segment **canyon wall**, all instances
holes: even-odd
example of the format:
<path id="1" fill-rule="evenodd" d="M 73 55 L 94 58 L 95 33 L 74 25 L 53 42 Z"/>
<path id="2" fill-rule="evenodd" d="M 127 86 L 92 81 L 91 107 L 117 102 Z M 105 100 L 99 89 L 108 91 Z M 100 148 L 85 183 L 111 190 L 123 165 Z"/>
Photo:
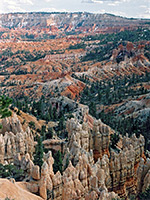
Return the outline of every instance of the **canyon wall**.
<path id="1" fill-rule="evenodd" d="M 140 192 L 145 190 L 150 184 L 150 160 L 144 156 L 144 147 L 145 141 L 142 135 L 138 138 L 133 134 L 130 139 L 127 135 L 123 137 L 120 137 L 119 145 L 114 150 L 110 146 L 110 138 L 114 131 L 100 120 L 93 120 L 92 122 L 87 109 L 85 113 L 84 121 L 81 125 L 77 119 L 73 118 L 67 121 L 68 141 L 65 146 L 64 152 L 63 167 L 66 166 L 62 174 L 59 171 L 55 174 L 53 170 L 54 159 L 53 159 L 51 151 L 44 155 L 44 162 L 41 168 L 33 163 L 32 155 L 34 150 L 34 143 L 33 136 L 29 128 L 25 131 L 24 131 L 20 122 L 15 114 L 11 117 L 7 118 L 2 121 L 3 127 L 0 137 L 0 155 L 1 163 L 9 162 L 13 161 L 16 166 L 24 171 L 28 176 L 24 181 L 20 183 L 24 188 L 32 193 L 37 194 L 44 199 L 69 200 L 86 199 L 84 200 L 97 199 L 103 200 L 101 199 L 126 198 L 130 195 L 136 195 Z M 69 165 L 66 167 L 67 159 L 69 160 Z"/>

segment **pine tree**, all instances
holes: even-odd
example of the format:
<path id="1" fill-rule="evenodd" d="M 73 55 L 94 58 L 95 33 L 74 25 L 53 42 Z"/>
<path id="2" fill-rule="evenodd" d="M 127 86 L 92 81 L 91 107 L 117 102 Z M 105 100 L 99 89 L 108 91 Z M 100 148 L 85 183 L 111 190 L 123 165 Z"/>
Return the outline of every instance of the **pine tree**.
<path id="1" fill-rule="evenodd" d="M 102 99 L 102 95 L 100 90 L 98 90 L 98 99 L 100 103 Z"/>
<path id="2" fill-rule="evenodd" d="M 89 106 L 89 112 L 92 116 L 96 117 L 96 106 L 95 102 L 92 101 Z"/>
<path id="3" fill-rule="evenodd" d="M 55 161 L 54 162 L 53 168 L 55 173 L 58 171 L 60 171 L 61 175 L 62 173 L 62 155 L 60 151 L 58 151 L 54 157 Z"/>
<path id="4" fill-rule="evenodd" d="M 53 136 L 53 129 L 51 128 L 52 127 L 48 128 L 48 131 L 46 135 L 46 139 L 51 139 Z"/>
<path id="5" fill-rule="evenodd" d="M 57 110 L 55 106 L 52 111 L 53 113 L 53 120 L 57 120 L 58 118 L 57 114 Z"/>
<path id="6" fill-rule="evenodd" d="M 41 167 L 43 163 L 43 151 L 44 153 L 42 141 L 41 137 L 38 137 L 37 140 L 37 144 L 35 148 L 34 163 L 34 164 L 39 166 L 41 169 Z"/>
<path id="7" fill-rule="evenodd" d="M 31 121 L 28 123 L 30 128 L 35 129 L 35 122 Z"/>
<path id="8" fill-rule="evenodd" d="M 46 138 L 46 126 L 42 125 L 41 132 L 42 140 L 44 141 Z"/>
<path id="9" fill-rule="evenodd" d="M 144 191 L 146 192 L 144 192 L 139 195 L 139 199 L 142 200 L 149 200 L 150 198 L 150 186 Z"/>
<path id="10" fill-rule="evenodd" d="M 50 104 L 48 112 L 49 112 L 50 118 L 52 121 L 54 117 L 53 114 L 52 105 Z"/>
<path id="11" fill-rule="evenodd" d="M 115 131 L 115 133 L 111 135 L 111 146 L 113 149 L 116 148 L 116 144 L 117 144 L 119 140 L 119 136 Z"/>
<path id="12" fill-rule="evenodd" d="M 11 116 L 11 112 L 8 108 L 12 101 L 9 97 L 1 96 L 0 97 L 0 119 Z M 2 128 L 2 126 L 0 123 L 0 128 Z"/>
<path id="13" fill-rule="evenodd" d="M 60 131 L 63 131 L 65 127 L 65 119 L 63 115 L 59 120 L 58 127 Z"/>
<path id="14" fill-rule="evenodd" d="M 69 157 L 67 157 L 66 162 L 64 169 L 64 170 L 68 167 L 69 163 Z"/>

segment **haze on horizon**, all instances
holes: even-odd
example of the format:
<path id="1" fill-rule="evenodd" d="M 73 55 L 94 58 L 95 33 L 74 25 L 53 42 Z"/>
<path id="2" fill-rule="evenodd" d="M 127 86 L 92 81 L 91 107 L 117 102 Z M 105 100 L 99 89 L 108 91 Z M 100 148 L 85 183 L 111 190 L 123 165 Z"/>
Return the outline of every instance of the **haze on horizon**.
<path id="1" fill-rule="evenodd" d="M 147 18 L 150 19 L 150 0 L 97 0 L 62 0 L 64 1 L 58 0 L 7 0 L 0 0 L 0 13 L 21 12 L 37 12 L 41 11 L 48 12 L 80 12 L 103 13 L 109 13 L 125 17 L 143 18 Z"/>

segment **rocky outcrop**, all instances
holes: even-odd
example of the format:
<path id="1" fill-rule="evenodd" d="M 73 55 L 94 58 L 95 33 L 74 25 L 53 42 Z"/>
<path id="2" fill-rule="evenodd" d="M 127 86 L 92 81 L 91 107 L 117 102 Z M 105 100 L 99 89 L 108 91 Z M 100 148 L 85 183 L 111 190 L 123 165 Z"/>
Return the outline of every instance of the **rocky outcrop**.
<path id="1" fill-rule="evenodd" d="M 65 139 L 63 140 L 56 138 L 58 139 L 52 139 L 44 140 L 43 142 L 44 148 L 52 151 L 59 151 L 64 152 L 65 144 Z"/>
<path id="2" fill-rule="evenodd" d="M 68 120 L 67 127 L 68 134 L 69 140 L 69 148 L 73 147 L 72 146 L 72 143 L 77 143 L 75 144 L 79 146 L 79 147 L 84 149 L 85 151 L 89 151 L 89 139 L 90 141 L 89 136 L 88 128 L 87 124 L 83 123 L 82 125 L 77 121 L 73 119 L 72 118 L 69 122 Z"/>
<path id="3" fill-rule="evenodd" d="M 142 188 L 142 192 L 143 192 L 148 188 L 150 187 L 150 168 L 144 179 L 144 184 Z"/>
<path id="4" fill-rule="evenodd" d="M 110 139 L 110 135 L 114 133 L 114 131 L 108 126 L 101 122 L 103 121 L 99 120 L 95 120 L 92 132 L 92 139 L 90 143 L 90 148 L 94 149 L 93 150 L 94 155 L 94 159 L 97 160 L 98 158 L 102 158 L 103 155 L 106 154 L 109 156 L 109 149 Z"/>
<path id="5" fill-rule="evenodd" d="M 150 185 L 150 160 L 148 157 L 145 163 L 145 159 L 143 158 L 141 158 L 140 161 L 139 166 L 137 170 L 137 192 L 141 191 L 144 192 Z"/>
<path id="6" fill-rule="evenodd" d="M 144 154 L 144 137 L 140 135 L 140 138 L 136 138 L 134 134 L 130 140 L 127 136 L 122 139 L 122 149 L 116 149 L 116 153 L 114 150 L 111 150 L 111 154 L 109 159 L 108 160 L 108 156 L 104 155 L 99 161 L 100 165 L 105 172 L 106 178 L 106 187 L 107 187 L 109 191 L 113 191 L 117 193 L 122 198 L 126 198 L 128 194 L 137 194 L 137 188 L 138 178 L 139 174 L 137 174 L 137 168 L 139 164 L 140 160 Z"/>
<path id="7" fill-rule="evenodd" d="M 21 168 L 22 170 L 28 174 L 34 173 L 35 175 L 36 171 L 35 173 L 35 168 L 32 160 L 31 159 L 30 155 L 28 154 L 30 153 L 28 153 L 22 157 L 20 154 L 21 153 L 17 153 L 14 157 L 14 165 L 18 167 L 16 168 Z M 33 176 L 35 176 L 34 174 Z"/>
<path id="8" fill-rule="evenodd" d="M 3 126 L 2 130 L 0 130 L 1 133 L 4 134 L 6 133 L 4 132 L 11 132 L 16 135 L 18 133 L 24 132 L 23 131 L 22 126 L 20 122 L 20 121 L 15 113 L 13 113 L 11 117 L 9 117 L 2 119 L 2 126 Z"/>
<path id="9" fill-rule="evenodd" d="M 37 180 L 41 179 L 40 178 L 39 166 L 35 165 L 37 166 L 33 166 L 32 169 L 32 170 L 31 174 L 33 179 Z"/>
<path id="10" fill-rule="evenodd" d="M 26 188 L 33 193 L 37 193 L 39 190 L 39 195 L 44 199 L 50 198 L 52 197 L 57 200 L 65 200 L 90 199 L 93 194 L 95 198 L 103 199 L 108 197 L 108 199 L 112 197 L 118 197 L 118 195 L 113 192 L 109 192 L 105 185 L 106 179 L 105 171 L 100 164 L 100 162 L 95 163 L 97 164 L 90 165 L 87 155 L 83 155 L 79 157 L 79 163 L 74 167 L 70 161 L 68 166 L 62 175 L 58 171 L 55 175 L 53 171 L 53 167 L 54 159 L 49 151 L 44 157 L 44 162 L 41 168 L 41 174 L 39 177 L 39 167 L 32 165 L 28 165 L 28 169 L 29 173 L 28 182 L 23 182 L 22 184 Z M 32 162 L 27 154 L 21 161 L 20 164 L 26 160 L 28 164 Z"/>
<path id="11" fill-rule="evenodd" d="M 114 149 L 110 148 L 110 136 L 115 132 L 110 128 L 99 120 L 93 120 L 92 126 L 89 125 L 87 116 L 82 124 L 80 124 L 76 117 L 67 121 L 68 143 L 66 144 L 65 153 L 63 161 L 63 175 L 59 171 L 54 175 L 53 168 L 54 160 L 50 151 L 46 154 L 44 154 L 43 163 L 41 169 L 32 162 L 32 155 L 25 152 L 30 152 L 33 147 L 33 143 L 31 146 L 32 136 L 29 129 L 26 133 L 21 129 L 21 125 L 18 125 L 20 133 L 5 132 L 0 137 L 0 151 L 1 159 L 10 161 L 10 160 L 14 159 L 14 164 L 19 168 L 23 169 L 27 175 L 21 186 L 33 193 L 37 194 L 44 199 L 69 200 L 86 199 L 84 200 L 97 199 L 101 200 L 117 198 L 119 194 L 119 198 L 127 198 L 128 195 L 133 194 L 137 195 L 139 192 L 144 191 L 150 184 L 150 163 L 149 159 L 146 160 L 144 153 L 144 147 L 145 141 L 142 135 L 138 138 L 133 134 L 130 139 L 127 135 L 120 138 L 119 146 Z M 11 119 L 9 119 L 9 123 L 13 123 Z M 69 160 L 69 166 L 66 165 Z M 88 116 L 88 112 L 84 113 Z M 13 156 L 15 151 L 15 156 Z"/>
<path id="12" fill-rule="evenodd" d="M 28 152 L 32 155 L 34 148 L 34 139 L 32 134 L 29 128 L 26 129 L 26 133 L 24 130 L 23 132 L 22 126 L 19 120 L 18 119 L 16 114 L 13 114 L 12 117 L 6 118 L 2 120 L 3 129 L 1 130 L 0 141 L 0 155 L 1 163 L 4 163 L 5 159 L 8 162 L 10 162 L 14 160 L 14 156 L 18 154 L 16 153 L 20 153 L 21 156 L 26 154 Z"/>
<path id="13" fill-rule="evenodd" d="M 33 194 L 26 189 L 21 183 L 15 183 L 17 182 L 12 183 L 12 182 L 6 179 L 0 179 L 0 198 L 1 200 L 5 200 L 7 198 L 5 197 L 17 200 L 42 200 L 42 198 L 38 196 Z"/>
<path id="14" fill-rule="evenodd" d="M 98 158 L 102 158 L 103 155 L 106 154 L 109 156 L 109 151 L 110 135 L 114 133 L 114 131 L 108 126 L 101 122 L 101 120 L 96 120 L 94 121 L 92 130 L 91 131 L 88 125 L 88 121 L 86 124 L 85 121 L 82 125 L 76 120 L 72 119 L 67 122 L 67 128 L 69 140 L 69 144 L 68 145 L 70 149 L 70 153 L 71 152 L 77 157 L 78 154 L 80 154 L 81 150 L 78 149 L 86 150 L 84 151 L 88 152 L 91 150 L 93 150 L 94 158 L 97 162 Z"/>
<path id="15" fill-rule="evenodd" d="M 62 175 L 58 171 L 55 175 L 53 171 L 53 166 L 54 160 L 52 156 L 51 151 L 44 155 L 44 162 L 41 168 L 41 174 L 39 168 L 39 167 L 34 165 L 31 160 L 29 154 L 27 154 L 23 157 L 19 156 L 19 153 L 16 157 L 16 159 L 20 160 L 15 162 L 20 164 L 24 170 L 28 171 L 29 176 L 28 178 L 28 182 L 24 183 L 26 187 L 30 192 L 35 193 L 39 191 L 39 195 L 44 199 L 50 198 L 52 197 L 57 200 L 61 200 L 84 199 L 89 200 L 92 196 L 92 199 L 97 199 L 101 200 L 106 199 L 110 199 L 118 197 L 117 194 L 122 198 L 126 198 L 128 194 L 137 194 L 138 188 L 142 184 L 142 180 L 144 180 L 143 188 L 140 188 L 139 191 L 144 190 L 149 184 L 149 160 L 144 165 L 144 140 L 143 136 L 136 138 L 134 134 L 130 139 L 126 136 L 121 138 L 122 142 L 122 147 L 115 152 L 111 148 L 110 155 L 105 152 L 102 157 L 98 158 L 97 162 L 94 162 L 93 150 L 86 151 L 82 145 L 78 140 L 73 142 L 74 146 L 69 149 L 68 147 L 64 160 L 68 155 L 70 160 L 73 160 L 74 164 L 70 161 L 68 167 L 64 171 Z M 82 132 L 82 127 L 86 133 L 85 125 L 83 124 L 78 131 L 78 133 Z M 72 154 L 74 150 L 75 154 Z M 73 159 L 74 156 L 77 159 Z"/>
<path id="16" fill-rule="evenodd" d="M 126 198 L 128 194 L 137 194 L 137 186 L 138 182 L 141 186 L 142 176 L 141 178 L 139 173 L 137 176 L 137 171 L 141 158 L 145 159 L 144 152 L 144 147 L 145 141 L 142 135 L 138 138 L 133 134 L 131 138 L 128 137 L 128 135 L 122 138 L 120 138 L 121 146 L 116 149 L 116 151 L 110 148 L 110 135 L 115 132 L 109 127 L 101 122 L 101 120 L 94 120 L 92 131 L 86 123 L 80 124 L 72 119 L 67 122 L 67 127 L 69 139 L 69 145 L 68 143 L 69 148 L 66 153 L 67 155 L 64 159 L 67 157 L 72 160 L 74 165 L 78 165 L 80 162 L 80 156 L 84 157 L 86 155 L 88 162 L 91 163 L 90 166 L 94 166 L 93 164 L 96 160 L 96 169 L 98 166 L 105 171 L 105 180 L 106 188 L 110 191 L 114 191 L 119 194 L 120 198 Z M 147 183 L 149 179 L 148 172 L 148 168 L 145 167 L 145 171 L 147 168 L 147 176 L 145 178 L 145 188 L 148 184 Z M 84 172 L 84 173 L 86 177 L 86 173 Z M 95 183 L 97 181 L 94 179 Z M 141 191 L 141 189 L 138 190 Z"/>
<path id="17" fill-rule="evenodd" d="M 140 160 L 140 158 L 144 157 L 144 138 L 142 135 L 138 138 L 136 138 L 134 134 L 131 138 L 128 138 L 127 136 L 122 139 L 122 149 L 118 149 L 118 153 L 112 150 L 111 151 L 111 156 L 108 163 L 108 159 L 104 159 L 103 163 L 105 163 L 104 167 L 105 166 L 107 167 L 103 168 L 108 171 L 108 179 L 106 180 L 110 180 L 106 183 L 106 185 L 109 190 L 110 191 L 114 191 L 119 194 L 120 198 L 126 198 L 128 194 L 137 194 L 137 189 L 138 177 L 141 174 L 137 174 L 137 171 Z M 107 170 L 109 167 L 109 171 Z"/>

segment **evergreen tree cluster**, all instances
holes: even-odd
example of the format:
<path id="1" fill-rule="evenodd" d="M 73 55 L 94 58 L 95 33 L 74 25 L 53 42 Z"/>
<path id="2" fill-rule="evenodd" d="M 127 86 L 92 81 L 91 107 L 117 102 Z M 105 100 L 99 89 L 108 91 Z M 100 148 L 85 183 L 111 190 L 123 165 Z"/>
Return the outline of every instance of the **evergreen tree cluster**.
<path id="1" fill-rule="evenodd" d="M 122 31 L 118 33 L 107 34 L 103 34 L 91 35 L 84 38 L 84 41 L 90 41 L 99 40 L 99 43 L 95 43 L 95 45 L 96 47 L 91 49 L 81 60 L 83 61 L 94 60 L 101 61 L 109 59 L 111 56 L 114 48 L 115 50 L 119 45 L 120 44 L 126 45 L 127 41 L 135 43 L 143 41 L 147 41 L 150 40 L 150 30 L 148 29 L 139 28 L 136 30 L 132 30 L 134 31 L 128 30 Z M 116 60 L 118 63 L 123 60 L 125 55 L 128 55 L 128 57 L 132 57 L 134 54 L 135 53 L 131 52 L 123 51 L 123 50 L 118 53 L 120 54 L 119 57 L 118 55 Z M 145 50 L 146 51 L 145 56 L 149 58 L 150 56 L 149 51 L 147 51 L 149 47 L 149 45 L 146 45 Z"/>
<path id="2" fill-rule="evenodd" d="M 150 30 L 147 28 L 139 28 L 136 30 L 127 30 L 116 33 L 107 34 L 103 34 L 89 35 L 84 38 L 84 41 L 90 41 L 99 40 L 100 42 L 100 44 L 106 44 L 113 41 L 113 43 L 116 43 L 120 41 L 120 39 L 123 41 L 137 42 L 138 41 L 149 41 L 150 39 Z"/>
<path id="3" fill-rule="evenodd" d="M 146 189 L 147 190 L 139 195 L 139 200 L 150 200 L 150 186 Z"/>
<path id="4" fill-rule="evenodd" d="M 129 136 L 133 136 L 132 135 L 134 132 L 138 138 L 139 137 L 141 133 L 145 138 L 145 150 L 149 150 L 150 152 L 150 112 L 146 119 L 142 121 L 141 120 L 137 118 L 133 118 L 132 116 L 124 117 L 126 116 L 119 116 L 113 112 L 111 112 L 105 113 L 103 109 L 98 115 L 98 119 L 99 117 L 104 123 L 108 125 L 113 129 L 115 130 L 120 134 L 125 136 L 127 132 Z"/>
<path id="5" fill-rule="evenodd" d="M 44 148 L 42 143 L 42 139 L 43 138 L 39 137 L 37 139 L 37 145 L 35 147 L 34 160 L 33 159 L 34 164 L 39 166 L 40 168 L 40 170 L 43 164 L 43 160 Z"/>
<path id="6" fill-rule="evenodd" d="M 48 103 L 47 99 L 43 96 L 38 100 L 36 101 L 29 98 L 28 96 L 22 95 L 21 97 L 16 100 L 17 99 L 13 99 L 13 106 L 16 106 L 19 110 L 23 110 L 22 111 L 33 115 L 38 119 L 42 119 L 47 121 L 47 122 L 51 120 L 52 121 L 57 121 L 58 117 L 58 115 L 56 107 L 51 105 L 52 104 Z"/>
<path id="7" fill-rule="evenodd" d="M 143 87 L 143 83 L 148 83 L 150 80 L 150 73 L 146 71 L 145 75 L 137 75 L 133 74 L 132 76 L 127 76 L 123 78 L 119 78 L 117 77 L 111 80 L 106 80 L 98 82 L 91 83 L 89 82 L 87 86 L 81 95 L 80 101 L 81 103 L 89 106 L 89 113 L 96 118 L 100 118 L 103 122 L 111 127 L 119 133 L 120 134 L 125 136 L 127 132 L 128 133 L 130 137 L 134 132 L 138 138 L 141 133 L 145 138 L 146 139 L 145 144 L 146 142 L 145 148 L 146 150 L 150 150 L 150 144 L 149 146 L 150 136 L 150 115 L 144 120 L 143 121 L 137 118 L 133 118 L 132 116 L 118 116 L 118 114 L 113 111 L 107 112 L 103 110 L 99 110 L 99 113 L 97 109 L 100 106 L 108 106 L 119 103 L 123 102 L 124 100 L 131 99 L 135 99 L 139 97 L 139 95 L 146 94 L 148 91 Z M 137 84 L 140 86 L 139 89 L 133 89 L 134 87 L 136 88 Z M 84 77 L 84 80 L 86 80 L 86 77 Z M 114 147 L 113 143 L 112 144 Z"/>
<path id="8" fill-rule="evenodd" d="M 52 127 L 48 127 L 48 128 L 44 125 L 42 125 L 41 130 L 37 129 L 37 132 L 40 134 L 42 141 L 49 139 L 52 139 L 54 134 L 54 131 Z"/>
<path id="9" fill-rule="evenodd" d="M 9 97 L 1 96 L 0 97 L 0 119 L 11 116 L 11 111 L 8 109 L 10 104 L 12 103 L 12 101 Z M 2 128 L 2 126 L 0 123 L 0 128 Z"/>
<path id="10" fill-rule="evenodd" d="M 23 111 L 23 112 L 31 114 L 35 116 L 38 120 L 40 119 L 44 120 L 48 122 L 49 121 L 56 121 L 60 120 L 63 121 L 65 116 L 64 115 L 68 113 L 68 117 L 69 117 L 69 113 L 70 111 L 68 107 L 63 110 L 59 110 L 59 112 L 58 113 L 57 105 L 53 105 L 42 95 L 40 99 L 35 101 L 35 100 L 30 99 L 28 96 L 22 95 L 21 97 L 16 100 L 17 99 L 13 99 L 12 107 L 11 108 L 17 107 L 18 109 Z"/>
<path id="11" fill-rule="evenodd" d="M 17 181 L 22 181 L 25 177 L 26 174 L 25 173 L 22 169 L 18 169 L 15 165 L 10 164 L 8 165 L 4 165 L 0 163 L 0 178 L 9 178 L 7 179 L 13 178 Z"/>
<path id="12" fill-rule="evenodd" d="M 13 103 L 11 107 L 11 109 L 15 109 L 13 108 L 16 107 L 18 108 L 17 114 L 19 115 L 21 110 L 24 112 L 28 113 L 35 116 L 38 120 L 40 119 L 44 120 L 48 123 L 50 121 L 58 122 L 54 129 L 58 136 L 62 138 L 66 138 L 67 136 L 65 120 L 66 122 L 68 117 L 69 118 L 73 117 L 69 108 L 69 106 L 67 106 L 61 110 L 61 108 L 58 112 L 57 105 L 53 105 L 50 103 L 49 103 L 47 99 L 43 96 L 38 100 L 36 101 L 31 101 L 33 100 L 26 96 L 23 96 L 19 99 L 13 99 Z M 45 129 L 47 128 L 43 126 L 41 130 L 37 130 L 41 135 L 42 136 L 42 140 L 49 139 L 51 139 L 53 136 L 53 129 L 51 128 Z M 35 123 L 31 121 L 30 123 L 29 121 L 29 127 L 35 130 L 36 130 Z"/>
<path id="13" fill-rule="evenodd" d="M 114 77 L 112 80 L 102 80 L 104 81 L 90 83 L 86 86 L 81 95 L 80 102 L 83 104 L 87 104 L 95 109 L 94 108 L 95 104 L 99 104 L 108 105 L 119 103 L 128 98 L 131 97 L 133 98 L 140 95 L 145 94 L 148 92 L 143 86 L 142 83 L 147 82 L 150 80 L 150 73 L 146 71 L 145 75 L 136 75 L 134 74 L 130 76 L 126 76 L 123 78 Z M 139 89 L 134 89 L 134 85 L 135 87 L 139 82 L 140 86 Z M 91 114 L 94 113 L 93 111 Z"/>
<path id="14" fill-rule="evenodd" d="M 55 174 L 57 171 L 60 171 L 61 175 L 62 173 L 62 165 L 63 167 L 62 160 L 62 155 L 60 151 L 56 152 L 54 155 L 53 153 L 54 162 L 53 169 Z"/>

